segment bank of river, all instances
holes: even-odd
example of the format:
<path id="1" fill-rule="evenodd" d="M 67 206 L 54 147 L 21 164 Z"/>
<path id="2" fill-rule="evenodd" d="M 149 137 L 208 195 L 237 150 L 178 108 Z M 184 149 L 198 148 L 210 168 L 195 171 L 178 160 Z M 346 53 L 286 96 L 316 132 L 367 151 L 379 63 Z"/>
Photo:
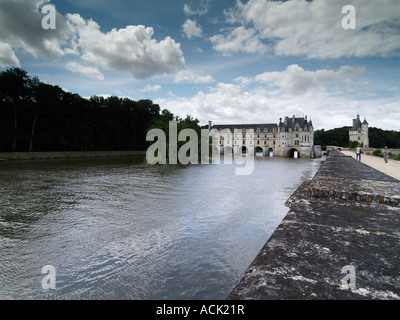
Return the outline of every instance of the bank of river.
<path id="1" fill-rule="evenodd" d="M 310 179 L 320 167 L 321 160 L 274 158 L 256 158 L 254 170 L 250 176 L 235 176 L 235 165 L 149 166 L 133 158 L 106 158 L 100 159 L 77 159 L 45 161 L 3 161 L 0 165 L 0 284 L 0 298 L 23 299 L 225 299 L 253 259 L 288 212 L 285 202 L 301 183 Z M 42 268 L 48 265 L 53 266 L 56 273 L 56 289 L 44 290 Z"/>
<path id="2" fill-rule="evenodd" d="M 71 151 L 69 152 L 20 152 L 0 153 L 0 161 L 15 160 L 41 160 L 64 159 L 74 159 L 97 158 L 127 157 L 145 157 L 147 151 L 84 151 L 80 152 L 76 151 Z"/>

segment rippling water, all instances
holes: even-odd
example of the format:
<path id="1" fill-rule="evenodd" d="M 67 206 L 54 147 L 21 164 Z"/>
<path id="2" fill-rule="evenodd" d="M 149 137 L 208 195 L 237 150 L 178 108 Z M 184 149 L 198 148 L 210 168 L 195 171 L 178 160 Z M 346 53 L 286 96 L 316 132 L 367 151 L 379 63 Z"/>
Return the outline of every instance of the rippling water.
<path id="1" fill-rule="evenodd" d="M 251 262 L 288 211 L 284 203 L 303 180 L 311 178 L 320 166 L 320 160 L 256 158 L 254 173 L 249 176 L 235 176 L 235 165 L 149 166 L 126 159 L 17 162 L 0 164 L 0 299 L 225 299 Z M 56 290 L 43 290 L 42 285 L 42 266 L 53 265 L 56 272 Z"/>

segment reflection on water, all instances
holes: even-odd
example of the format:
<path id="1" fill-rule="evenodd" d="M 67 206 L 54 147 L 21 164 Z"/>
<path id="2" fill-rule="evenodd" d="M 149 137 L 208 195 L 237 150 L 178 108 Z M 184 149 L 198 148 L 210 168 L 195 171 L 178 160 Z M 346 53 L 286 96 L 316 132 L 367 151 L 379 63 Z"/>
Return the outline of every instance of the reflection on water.
<path id="1" fill-rule="evenodd" d="M 303 180 L 311 178 L 319 168 L 320 160 L 269 158 L 256 157 L 254 172 L 249 176 L 235 176 L 235 165 L 150 166 L 127 159 L 76 160 L 0 163 L 0 299 L 224 299 L 240 279 L 243 273 L 288 211 L 284 203 Z M 56 290 L 42 289 L 42 266 L 53 265 L 56 271 Z"/>

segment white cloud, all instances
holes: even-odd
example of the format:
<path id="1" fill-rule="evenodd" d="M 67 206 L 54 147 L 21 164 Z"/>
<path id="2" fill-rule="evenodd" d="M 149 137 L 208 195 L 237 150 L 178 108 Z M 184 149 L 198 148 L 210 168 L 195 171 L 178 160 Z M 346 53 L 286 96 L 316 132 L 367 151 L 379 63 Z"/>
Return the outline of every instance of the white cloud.
<path id="1" fill-rule="evenodd" d="M 190 39 L 194 37 L 202 37 L 203 33 L 202 28 L 199 26 L 197 26 L 197 22 L 198 21 L 194 20 L 187 19 L 183 25 L 182 28 L 184 33 L 186 37 Z"/>
<path id="2" fill-rule="evenodd" d="M 104 75 L 95 67 L 82 65 L 76 62 L 71 62 L 66 65 L 66 69 L 70 71 L 75 73 L 79 73 L 85 75 L 94 80 L 104 80 Z"/>
<path id="3" fill-rule="evenodd" d="M 287 1 L 250 0 L 244 4 L 239 0 L 234 8 L 225 11 L 228 23 L 240 23 L 244 26 L 251 26 L 255 31 L 252 35 L 248 34 L 255 42 L 264 41 L 273 44 L 273 49 L 277 55 L 302 55 L 312 58 L 338 58 L 346 56 L 351 57 L 380 56 L 400 56 L 400 21 L 398 17 L 398 0 L 355 0 L 350 2 L 356 8 L 356 30 L 344 30 L 341 25 L 342 19 L 346 16 L 341 13 L 342 7 L 350 3 L 346 0 L 329 1 L 323 0 L 315 0 L 311 2 L 303 0 Z M 234 28 L 230 35 L 224 37 L 225 39 L 234 38 Z M 216 45 L 215 50 L 220 49 Z"/>
<path id="4" fill-rule="evenodd" d="M 198 119 L 204 124 L 211 119 L 215 124 L 234 123 L 277 123 L 281 117 L 296 115 L 301 116 L 306 115 L 313 120 L 315 129 L 330 129 L 350 125 L 358 112 L 367 117 L 370 125 L 386 129 L 397 129 L 398 125 L 400 102 L 398 96 L 386 97 L 369 96 L 365 93 L 370 85 L 362 80 L 367 69 L 360 67 L 342 66 L 336 70 L 328 69 L 320 69 L 308 71 L 297 65 L 289 65 L 285 70 L 273 72 L 265 72 L 251 78 L 240 77 L 236 79 L 237 84 L 220 82 L 208 87 L 206 91 L 200 90 L 191 97 L 183 97 L 175 96 L 156 100 L 156 103 L 178 115 L 182 116 L 189 114 Z"/>
<path id="5" fill-rule="evenodd" d="M 185 83 L 200 84 L 207 84 L 211 83 L 215 81 L 212 76 L 209 75 L 205 76 L 198 75 L 198 74 L 192 71 L 188 70 L 182 70 L 175 76 L 174 83 L 179 84 Z"/>
<path id="6" fill-rule="evenodd" d="M 295 95 L 303 94 L 315 86 L 319 86 L 326 85 L 338 82 L 343 82 L 347 83 L 355 78 L 365 74 L 365 67 L 359 67 L 358 68 L 347 66 L 342 66 L 338 71 L 322 69 L 323 70 L 307 71 L 297 65 L 290 65 L 284 71 L 276 72 L 266 72 L 255 76 L 254 80 L 259 82 L 268 84 L 272 86 L 278 87 L 292 94 L 297 94 Z"/>
<path id="7" fill-rule="evenodd" d="M 209 0 L 204 0 L 202 1 L 201 1 L 197 9 L 192 9 L 192 8 L 189 4 L 185 3 L 183 9 L 185 14 L 189 16 L 192 15 L 201 15 L 199 16 L 206 14 L 208 11 L 209 4 Z"/>
<path id="8" fill-rule="evenodd" d="M 240 26 L 229 30 L 228 34 L 218 34 L 211 37 L 209 39 L 213 45 L 213 48 L 217 51 L 222 53 L 225 55 L 230 55 L 237 52 L 254 53 L 264 53 L 268 50 L 268 46 L 263 43 L 258 36 L 256 30 L 247 28 L 243 26 Z"/>
<path id="9" fill-rule="evenodd" d="M 136 26 L 131 25 L 121 29 L 113 29 L 107 33 L 100 32 L 100 27 L 95 21 L 91 20 L 86 21 L 78 14 L 68 14 L 67 18 L 72 23 L 76 30 L 77 36 L 75 40 L 75 48 L 78 49 L 82 59 L 104 69 L 113 70 L 124 72 L 130 72 L 136 79 L 145 79 L 157 74 L 177 72 L 185 67 L 185 61 L 179 44 L 169 37 L 159 42 L 153 39 L 154 29 L 140 25 Z"/>
<path id="10" fill-rule="evenodd" d="M 9 49 L 20 49 L 36 57 L 39 56 L 47 60 L 53 60 L 57 59 L 65 54 L 63 46 L 67 44 L 73 33 L 73 29 L 70 24 L 66 21 L 62 15 L 56 13 L 56 30 L 44 30 L 41 23 L 45 15 L 41 13 L 40 8 L 45 4 L 49 2 L 48 0 L 20 0 L 18 1 L 0 1 L 0 41 L 4 43 L 8 44 L 9 48 L 3 49 L 3 53 L 8 55 L 2 59 L 7 59 L 16 62 L 16 57 L 14 51 Z"/>
<path id="11" fill-rule="evenodd" d="M 143 92 L 156 92 L 160 90 L 161 89 L 161 85 L 156 84 L 154 85 L 147 85 L 140 91 Z"/>
<path id="12" fill-rule="evenodd" d="M 137 79 L 145 79 L 157 74 L 174 73 L 186 67 L 180 44 L 168 37 L 160 41 L 153 40 L 154 30 L 143 26 L 130 26 L 120 29 L 114 29 L 105 33 L 100 31 L 100 27 L 94 20 L 85 20 L 78 14 L 68 14 L 64 17 L 56 11 L 56 30 L 46 30 L 42 28 L 42 20 L 45 16 L 41 11 L 42 6 L 50 0 L 19 0 L 17 1 L 0 1 L 0 64 L 4 66 L 18 65 L 19 61 L 15 52 L 25 52 L 37 57 L 50 61 L 56 60 L 65 55 L 72 55 L 84 61 L 77 61 L 67 64 L 69 71 L 78 72 L 77 65 L 93 65 L 80 72 L 96 79 L 104 78 L 98 68 L 130 73 Z"/>
<path id="13" fill-rule="evenodd" d="M 1 42 L 0 43 L 0 65 L 1 67 L 20 66 L 20 63 L 9 44 Z"/>

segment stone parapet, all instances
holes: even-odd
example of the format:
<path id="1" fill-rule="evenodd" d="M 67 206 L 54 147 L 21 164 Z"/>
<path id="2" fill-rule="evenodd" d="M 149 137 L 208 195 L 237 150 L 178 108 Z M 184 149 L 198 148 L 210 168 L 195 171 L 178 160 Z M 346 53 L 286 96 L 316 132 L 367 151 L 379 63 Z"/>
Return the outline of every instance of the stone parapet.
<path id="1" fill-rule="evenodd" d="M 400 181 L 340 153 L 333 149 L 313 179 L 302 184 L 287 202 L 290 211 L 269 239 L 245 273 L 242 279 L 227 298 L 233 300 L 242 299 L 257 300 L 316 299 L 320 300 L 329 299 L 343 300 L 356 299 L 400 299 Z"/>

